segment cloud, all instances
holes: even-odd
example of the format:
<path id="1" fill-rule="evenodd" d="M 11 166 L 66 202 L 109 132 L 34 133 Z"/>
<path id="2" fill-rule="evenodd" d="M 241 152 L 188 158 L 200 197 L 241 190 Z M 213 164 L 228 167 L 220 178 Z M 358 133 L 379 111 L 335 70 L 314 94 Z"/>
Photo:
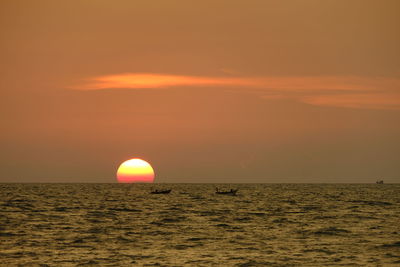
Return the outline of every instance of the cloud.
<path id="1" fill-rule="evenodd" d="M 209 77 L 175 75 L 163 74 L 139 73 L 125 73 L 127 74 L 109 75 L 91 78 L 84 84 L 76 86 L 75 89 L 88 90 L 115 89 L 121 88 L 132 89 L 157 89 L 186 86 L 252 86 L 250 87 L 256 86 L 255 81 L 249 79 L 239 78 Z"/>
<path id="2" fill-rule="evenodd" d="M 287 76 L 253 77 L 231 77 L 199 76 L 177 75 L 150 73 L 122 73 L 124 74 L 108 75 L 95 77 L 88 79 L 83 83 L 73 87 L 73 89 L 84 90 L 125 89 L 164 89 L 178 87 L 214 87 L 233 88 L 236 90 L 245 90 L 249 92 L 257 94 L 266 99 L 292 99 L 312 105 L 354 108 L 385 109 L 400 109 L 400 79 L 382 77 L 340 76 Z"/>
<path id="3" fill-rule="evenodd" d="M 324 95 L 306 96 L 300 99 L 302 102 L 314 105 L 325 106 L 355 108 L 378 109 L 387 109 L 400 110 L 400 93 L 373 93 L 369 94 L 350 94 L 328 95 Z"/>

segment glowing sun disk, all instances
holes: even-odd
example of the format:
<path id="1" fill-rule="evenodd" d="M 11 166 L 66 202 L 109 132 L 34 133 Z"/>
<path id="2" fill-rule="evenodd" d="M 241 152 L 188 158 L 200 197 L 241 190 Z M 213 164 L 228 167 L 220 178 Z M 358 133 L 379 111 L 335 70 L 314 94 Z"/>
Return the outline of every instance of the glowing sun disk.
<path id="1" fill-rule="evenodd" d="M 154 171 L 149 163 L 141 159 L 137 158 L 133 158 L 122 163 L 119 167 L 117 171 L 117 179 L 119 183 L 152 183 L 154 180 Z"/>

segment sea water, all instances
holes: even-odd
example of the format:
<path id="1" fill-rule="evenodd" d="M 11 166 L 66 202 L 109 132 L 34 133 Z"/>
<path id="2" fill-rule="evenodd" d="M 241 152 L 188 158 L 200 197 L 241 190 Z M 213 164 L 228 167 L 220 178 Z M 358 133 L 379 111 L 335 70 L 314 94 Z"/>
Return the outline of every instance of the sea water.
<path id="1" fill-rule="evenodd" d="M 175 184 L 0 184 L 0 266 L 88 266 L 92 265 L 111 266 L 309 266 L 332 266 L 339 265 L 381 266 L 400 265 L 400 184 L 394 184 Z M 223 190 L 239 188 L 237 196 L 215 194 L 216 186 Z M 173 189 L 170 194 L 163 195 L 149 194 L 154 189 Z"/>

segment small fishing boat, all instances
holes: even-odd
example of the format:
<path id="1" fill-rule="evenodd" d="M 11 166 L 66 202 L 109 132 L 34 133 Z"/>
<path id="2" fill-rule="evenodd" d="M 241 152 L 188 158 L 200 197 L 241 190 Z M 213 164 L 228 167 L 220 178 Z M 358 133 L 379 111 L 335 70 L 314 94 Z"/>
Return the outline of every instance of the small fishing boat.
<path id="1" fill-rule="evenodd" d="M 169 194 L 171 191 L 171 189 L 165 190 L 157 190 L 156 188 L 156 190 L 149 192 L 152 194 Z"/>
<path id="2" fill-rule="evenodd" d="M 218 187 L 217 189 L 216 187 L 216 192 L 215 192 L 216 194 L 227 195 L 235 196 L 238 190 L 239 189 L 231 189 L 228 191 L 219 191 Z"/>
<path id="3" fill-rule="evenodd" d="M 383 180 L 380 180 L 376 181 L 376 184 L 384 184 L 384 181 Z"/>

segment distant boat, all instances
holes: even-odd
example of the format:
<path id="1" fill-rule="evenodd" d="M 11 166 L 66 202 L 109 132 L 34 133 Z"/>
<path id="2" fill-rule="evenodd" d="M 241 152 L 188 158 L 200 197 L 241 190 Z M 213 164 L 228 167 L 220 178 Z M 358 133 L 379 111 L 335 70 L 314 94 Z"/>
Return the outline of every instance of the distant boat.
<path id="1" fill-rule="evenodd" d="M 231 189 L 228 191 L 219 191 L 218 187 L 217 189 L 216 187 L 216 192 L 215 192 L 216 194 L 227 195 L 235 196 L 238 190 L 239 189 Z"/>
<path id="2" fill-rule="evenodd" d="M 169 189 L 167 190 L 158 190 L 152 191 L 149 193 L 154 194 L 168 194 L 173 190 Z"/>
<path id="3" fill-rule="evenodd" d="M 380 180 L 376 181 L 376 184 L 384 184 L 384 181 L 383 180 Z"/>

